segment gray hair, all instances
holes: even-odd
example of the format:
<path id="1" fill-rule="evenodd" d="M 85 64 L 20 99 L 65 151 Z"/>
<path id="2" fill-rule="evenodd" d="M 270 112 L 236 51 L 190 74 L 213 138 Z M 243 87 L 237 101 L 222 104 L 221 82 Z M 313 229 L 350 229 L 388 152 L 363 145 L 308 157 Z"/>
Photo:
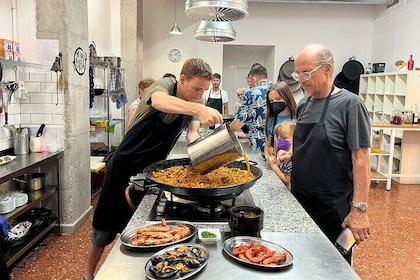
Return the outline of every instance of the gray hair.
<path id="1" fill-rule="evenodd" d="M 332 52 L 325 46 L 321 44 L 309 43 L 304 46 L 301 51 L 306 49 L 309 50 L 315 54 L 317 62 L 317 64 L 321 65 L 324 64 L 331 64 L 333 68 L 333 73 L 334 71 L 334 58 Z"/>

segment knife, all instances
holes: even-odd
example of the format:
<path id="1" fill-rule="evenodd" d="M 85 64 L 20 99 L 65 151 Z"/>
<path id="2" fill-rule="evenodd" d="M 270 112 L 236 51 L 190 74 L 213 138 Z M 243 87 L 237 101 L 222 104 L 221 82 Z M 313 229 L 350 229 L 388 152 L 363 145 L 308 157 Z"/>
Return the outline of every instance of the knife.
<path id="1" fill-rule="evenodd" d="M 45 124 L 41 124 L 41 125 L 37 132 L 36 137 L 38 137 L 42 136 L 43 130 L 45 126 Z"/>

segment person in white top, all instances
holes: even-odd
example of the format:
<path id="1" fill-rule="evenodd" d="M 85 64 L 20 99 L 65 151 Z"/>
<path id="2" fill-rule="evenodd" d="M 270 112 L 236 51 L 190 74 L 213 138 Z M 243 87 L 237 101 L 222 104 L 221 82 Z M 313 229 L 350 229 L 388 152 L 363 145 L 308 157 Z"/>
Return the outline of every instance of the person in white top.
<path id="1" fill-rule="evenodd" d="M 148 89 L 154 82 L 155 80 L 152 78 L 144 78 L 139 82 L 138 87 L 138 92 L 139 96 L 136 100 L 131 103 L 128 109 L 127 114 L 127 119 L 126 128 L 127 130 L 131 121 L 134 116 L 140 101 L 144 96 Z"/>
<path id="2" fill-rule="evenodd" d="M 226 115 L 230 114 L 229 113 L 228 104 L 228 95 L 226 91 L 221 89 L 220 86 L 221 79 L 221 75 L 217 73 L 213 74 L 212 84 L 212 88 L 211 88 L 205 92 L 203 96 L 205 106 L 208 106 L 218 110 L 221 114 Z"/>

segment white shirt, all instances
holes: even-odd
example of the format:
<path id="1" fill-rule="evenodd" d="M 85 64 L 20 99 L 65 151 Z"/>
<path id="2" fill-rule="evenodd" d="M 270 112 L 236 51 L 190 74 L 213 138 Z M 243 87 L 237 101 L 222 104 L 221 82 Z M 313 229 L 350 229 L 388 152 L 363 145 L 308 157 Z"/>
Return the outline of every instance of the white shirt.
<path id="1" fill-rule="evenodd" d="M 209 98 L 218 99 L 222 98 L 222 104 L 228 103 L 228 95 L 226 91 L 222 89 L 220 89 L 220 87 L 218 92 L 213 92 L 212 88 L 210 88 L 210 89 L 204 92 L 203 96 L 204 104 L 206 104 L 208 99 Z M 220 94 L 221 92 L 221 96 L 220 98 Z"/>

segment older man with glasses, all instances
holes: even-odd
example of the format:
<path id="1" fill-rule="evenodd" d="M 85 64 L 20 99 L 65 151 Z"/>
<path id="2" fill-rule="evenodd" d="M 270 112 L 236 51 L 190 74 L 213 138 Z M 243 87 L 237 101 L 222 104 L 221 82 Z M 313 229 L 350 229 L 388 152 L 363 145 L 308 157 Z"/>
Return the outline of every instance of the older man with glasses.
<path id="1" fill-rule="evenodd" d="M 299 103 L 297 110 L 297 123 L 293 139 L 293 152 L 280 151 L 277 156 L 278 163 L 284 163 L 290 161 L 293 155 L 293 163 L 291 191 L 333 244 L 343 229 L 349 226 L 358 244 L 367 239 L 370 234 L 370 225 L 367 212 L 367 203 L 370 184 L 370 162 L 369 158 L 370 136 L 370 122 L 368 113 L 363 103 L 357 96 L 344 89 L 335 88 L 333 84 L 334 61 L 332 53 L 325 46 L 317 44 L 309 44 L 300 51 L 295 58 L 295 71 L 291 76 L 301 83 L 307 95 Z M 351 252 L 343 255 L 351 264 Z"/>

